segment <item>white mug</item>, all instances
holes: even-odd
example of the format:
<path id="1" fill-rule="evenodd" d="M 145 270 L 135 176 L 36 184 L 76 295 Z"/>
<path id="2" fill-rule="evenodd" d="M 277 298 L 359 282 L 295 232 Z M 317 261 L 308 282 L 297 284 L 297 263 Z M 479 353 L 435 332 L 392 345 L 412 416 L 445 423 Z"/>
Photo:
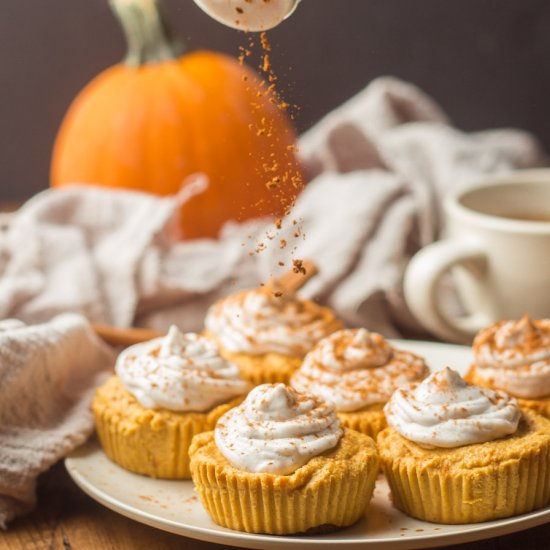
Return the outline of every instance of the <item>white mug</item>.
<path id="1" fill-rule="evenodd" d="M 444 204 L 446 228 L 445 238 L 422 249 L 413 258 L 405 271 L 404 290 L 407 304 L 419 322 L 436 335 L 448 341 L 467 342 L 482 328 L 501 319 L 519 319 L 525 312 L 535 318 L 550 317 L 550 169 L 515 171 L 504 176 L 486 177 L 447 199 Z M 438 284 L 442 276 L 451 271 L 459 300 L 467 313 L 463 316 L 452 316 L 442 306 L 438 293 Z"/>

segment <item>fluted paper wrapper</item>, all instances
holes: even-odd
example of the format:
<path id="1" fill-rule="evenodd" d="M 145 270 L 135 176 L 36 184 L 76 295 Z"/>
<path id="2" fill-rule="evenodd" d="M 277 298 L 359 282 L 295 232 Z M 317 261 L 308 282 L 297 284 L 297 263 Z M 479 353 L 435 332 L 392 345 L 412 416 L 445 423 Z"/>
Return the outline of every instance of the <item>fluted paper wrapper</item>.
<path id="1" fill-rule="evenodd" d="M 520 455 L 515 453 L 492 464 L 470 469 L 465 467 L 437 468 L 424 461 L 401 460 L 386 453 L 383 442 L 379 438 L 378 442 L 382 458 L 382 467 L 391 489 L 392 499 L 396 507 L 409 515 L 422 520 L 439 523 L 455 524 L 476 523 L 523 514 L 545 506 L 550 502 L 550 439 L 547 435 L 537 448 L 532 448 Z M 471 445 L 470 452 L 475 454 L 477 445 Z"/>
<path id="2" fill-rule="evenodd" d="M 196 437 L 191 450 L 191 463 L 192 477 L 201 500 L 213 520 L 219 525 L 240 531 L 281 535 L 286 534 L 310 532 L 324 532 L 353 524 L 364 514 L 373 493 L 375 481 L 379 468 L 379 459 L 375 450 L 369 454 L 361 455 L 361 466 L 344 469 L 337 468 L 323 479 L 312 482 L 305 478 L 312 475 L 304 469 L 304 479 L 300 479 L 302 469 L 296 470 L 290 483 L 289 476 L 278 476 L 271 474 L 248 473 L 210 460 L 203 460 L 200 455 L 195 455 L 196 450 L 207 444 L 213 445 L 213 431 Z"/>
<path id="3" fill-rule="evenodd" d="M 270 353 L 256 356 L 242 353 L 231 353 L 221 349 L 220 352 L 223 357 L 236 364 L 239 368 L 241 377 L 250 382 L 255 386 L 267 383 L 280 383 L 289 384 L 291 376 L 300 366 L 302 362 L 302 357 L 293 357 L 275 353 Z"/>
<path id="4" fill-rule="evenodd" d="M 379 410 L 367 410 L 355 412 L 338 412 L 338 416 L 343 426 L 354 430 L 369 436 L 376 440 L 377 434 L 387 427 L 387 422 L 381 405 Z"/>
<path id="5" fill-rule="evenodd" d="M 95 418 L 97 435 L 106 454 L 113 462 L 130 471 L 156 478 L 175 479 L 189 479 L 191 476 L 189 464 L 189 448 L 193 437 L 197 434 L 213 429 L 217 420 L 228 410 L 239 403 L 241 398 L 217 407 L 207 413 L 179 413 L 171 411 L 145 409 L 122 388 L 118 379 L 114 377 L 98 390 L 92 408 Z"/>

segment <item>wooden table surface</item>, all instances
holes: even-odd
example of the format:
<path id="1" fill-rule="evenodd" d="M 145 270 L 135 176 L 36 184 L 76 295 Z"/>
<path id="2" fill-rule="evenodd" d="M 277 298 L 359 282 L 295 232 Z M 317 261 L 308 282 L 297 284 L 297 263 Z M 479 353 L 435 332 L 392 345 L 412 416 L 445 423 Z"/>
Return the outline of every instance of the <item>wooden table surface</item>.
<path id="1" fill-rule="evenodd" d="M 39 478 L 38 505 L 34 512 L 13 522 L 5 533 L 0 531 L 0 550 L 218 550 L 231 547 L 197 541 L 164 532 L 126 518 L 105 508 L 83 493 L 69 477 L 61 462 Z M 447 547 L 456 550 L 516 550 L 525 546 L 530 550 L 550 550 L 550 522 L 548 524 L 510 535 L 477 542 Z"/>

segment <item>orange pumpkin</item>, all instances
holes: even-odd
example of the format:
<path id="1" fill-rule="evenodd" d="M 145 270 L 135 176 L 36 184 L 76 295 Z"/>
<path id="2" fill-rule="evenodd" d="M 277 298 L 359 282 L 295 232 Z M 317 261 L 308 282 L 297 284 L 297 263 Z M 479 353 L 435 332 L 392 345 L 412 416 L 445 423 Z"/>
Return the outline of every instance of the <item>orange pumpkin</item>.
<path id="1" fill-rule="evenodd" d="M 51 182 L 53 186 L 80 183 L 139 190 L 161 195 L 178 193 L 187 176 L 197 172 L 205 173 L 210 180 L 206 191 L 193 197 L 181 207 L 181 230 L 184 238 L 216 237 L 224 222 L 231 219 L 240 221 L 261 216 L 280 216 L 286 211 L 301 186 L 300 169 L 294 153 L 295 133 L 286 115 L 278 108 L 276 100 L 254 72 L 229 56 L 206 51 L 199 51 L 180 56 L 181 48 L 168 31 L 159 0 L 110 0 L 128 38 L 129 51 L 125 63 L 111 67 L 99 75 L 79 93 L 66 114 L 56 138 L 51 165 Z"/>

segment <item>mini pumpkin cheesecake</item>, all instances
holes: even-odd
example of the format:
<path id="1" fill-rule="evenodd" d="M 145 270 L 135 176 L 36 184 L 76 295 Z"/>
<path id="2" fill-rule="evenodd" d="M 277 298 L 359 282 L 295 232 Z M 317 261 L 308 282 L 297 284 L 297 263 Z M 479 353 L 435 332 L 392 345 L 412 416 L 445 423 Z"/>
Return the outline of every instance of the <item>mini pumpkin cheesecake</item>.
<path id="1" fill-rule="evenodd" d="M 115 368 L 116 374 L 97 390 L 92 405 L 98 437 L 107 456 L 122 467 L 133 472 L 159 478 L 180 479 L 190 478 L 188 449 L 195 434 L 212 429 L 220 416 L 242 401 L 242 396 L 249 390 L 249 384 L 240 378 L 238 368 L 220 356 L 214 341 L 193 333 L 184 334 L 172 326 L 167 336 L 129 347 L 119 355 Z"/>
<path id="2" fill-rule="evenodd" d="M 550 319 L 535 320 L 526 315 L 518 321 L 500 321 L 480 331 L 474 340 L 473 346 L 474 362 L 466 376 L 467 380 L 483 386 L 503 390 L 516 397 L 521 407 L 533 410 L 550 419 Z"/>
<path id="3" fill-rule="evenodd" d="M 264 384 L 253 389 L 244 402 L 221 417 L 214 430 L 195 436 L 190 449 L 192 478 L 203 505 L 216 523 L 232 529 L 254 533 L 281 534 L 324 532 L 353 524 L 364 514 L 372 495 L 379 468 L 379 458 L 373 439 L 363 434 L 342 428 L 333 408 L 312 395 L 297 392 L 284 384 Z"/>
<path id="4" fill-rule="evenodd" d="M 504 392 L 467 384 L 457 372 L 447 368 L 431 375 L 421 383 L 396 390 L 385 408 L 389 426 L 378 435 L 377 442 L 383 469 L 391 489 L 392 500 L 395 506 L 410 516 L 427 521 L 453 524 L 482 522 L 526 513 L 547 505 L 550 501 L 550 477 L 547 473 L 550 463 L 550 421 L 531 411 L 521 411 L 516 400 Z"/>
<path id="5" fill-rule="evenodd" d="M 423 358 L 410 352 L 395 348 L 381 335 L 361 328 L 359 329 L 346 329 L 335 332 L 322 340 L 307 354 L 301 367 L 293 374 L 290 385 L 299 391 L 308 391 L 334 406 L 343 425 L 375 438 L 378 433 L 387 426 L 383 408 L 395 389 L 405 384 L 422 380 L 429 374 L 429 370 Z"/>
<path id="6" fill-rule="evenodd" d="M 231 295 L 215 303 L 208 312 L 205 321 L 206 335 L 215 339 L 219 346 L 221 355 L 239 366 L 242 377 L 256 385 L 277 382 L 288 383 L 291 375 L 301 364 L 305 355 L 320 339 L 343 327 L 332 311 L 300 296 L 293 292 L 277 292 L 269 285 L 259 288 L 242 291 Z"/>

